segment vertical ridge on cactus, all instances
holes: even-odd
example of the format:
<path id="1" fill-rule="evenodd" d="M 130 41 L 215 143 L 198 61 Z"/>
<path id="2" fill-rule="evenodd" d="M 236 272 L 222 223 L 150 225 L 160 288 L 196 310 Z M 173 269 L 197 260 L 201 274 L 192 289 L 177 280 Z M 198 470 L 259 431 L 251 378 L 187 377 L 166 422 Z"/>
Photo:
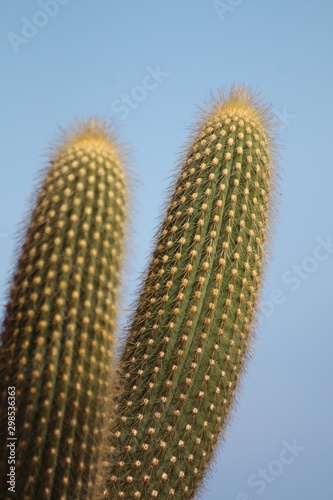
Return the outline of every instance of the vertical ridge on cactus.
<path id="1" fill-rule="evenodd" d="M 117 399 L 117 409 L 111 420 L 112 434 L 110 452 L 105 471 L 105 496 L 112 498 L 192 498 L 196 491 L 213 456 L 215 447 L 227 424 L 244 362 L 249 354 L 249 344 L 254 334 L 253 327 L 267 251 L 266 232 L 272 225 L 274 214 L 269 206 L 274 199 L 275 160 L 274 127 L 269 109 L 247 87 L 233 87 L 228 95 L 222 93 L 203 116 L 185 155 L 155 247 L 121 359 L 121 391 Z"/>
<path id="2" fill-rule="evenodd" d="M 107 433 L 105 418 L 111 404 L 114 366 L 113 352 L 117 291 L 123 246 L 124 223 L 126 216 L 126 181 L 118 146 L 103 124 L 93 118 L 66 135 L 51 156 L 51 163 L 40 189 L 14 278 L 1 334 L 0 357 L 0 379 L 1 417 L 0 424 L 1 498 L 9 498 L 7 479 L 7 409 L 8 386 L 15 386 L 16 406 L 16 496 L 23 499 L 52 498 L 90 498 L 96 485 L 96 473 L 100 465 L 102 441 Z"/>

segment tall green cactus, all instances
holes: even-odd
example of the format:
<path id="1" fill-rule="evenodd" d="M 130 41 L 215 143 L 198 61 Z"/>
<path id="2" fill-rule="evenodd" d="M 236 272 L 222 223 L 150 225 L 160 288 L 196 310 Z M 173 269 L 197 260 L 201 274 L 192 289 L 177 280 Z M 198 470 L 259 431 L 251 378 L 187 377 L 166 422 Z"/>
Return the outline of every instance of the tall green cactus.
<path id="1" fill-rule="evenodd" d="M 8 488 L 7 410 L 8 388 L 15 387 L 16 407 L 16 496 L 25 500 L 101 499 L 192 498 L 200 485 L 218 442 L 223 435 L 235 400 L 244 363 L 249 355 L 258 298 L 267 252 L 266 230 L 271 228 L 274 215 L 269 207 L 274 201 L 275 150 L 271 113 L 247 87 L 234 87 L 228 95 L 222 93 L 203 116 L 192 138 L 182 163 L 131 323 L 119 366 L 115 364 L 113 349 L 117 294 L 126 210 L 126 181 L 117 147 L 102 125 L 93 119 L 65 139 L 54 155 L 34 210 L 14 279 L 1 335 L 0 356 L 0 498 L 12 498 Z M 116 391 L 114 373 L 117 367 L 119 372 Z"/>
<path id="2" fill-rule="evenodd" d="M 105 126 L 93 119 L 66 136 L 54 154 L 34 210 L 14 279 L 1 336 L 0 357 L 0 406 L 1 410 L 0 431 L 0 457 L 1 461 L 0 494 L 1 499 L 12 498 L 13 494 L 8 491 L 7 405 L 8 387 L 14 387 L 16 400 L 15 434 L 16 438 L 16 499 L 58 499 L 91 498 L 101 457 L 102 442 L 106 435 L 105 418 L 110 409 L 113 379 L 113 350 L 117 294 L 126 210 L 125 176 L 115 142 L 108 136 Z"/>
<path id="3" fill-rule="evenodd" d="M 234 400 L 242 367 L 249 351 L 254 316 L 264 261 L 264 247 L 274 151 L 271 133 L 269 112 L 248 89 L 242 87 L 232 89 L 228 96 L 221 95 L 202 119 L 185 157 L 156 245 L 121 359 L 122 388 L 112 426 L 111 453 L 106 468 L 106 497 L 131 499 L 143 498 L 189 498 L 193 497 L 225 426 Z"/>

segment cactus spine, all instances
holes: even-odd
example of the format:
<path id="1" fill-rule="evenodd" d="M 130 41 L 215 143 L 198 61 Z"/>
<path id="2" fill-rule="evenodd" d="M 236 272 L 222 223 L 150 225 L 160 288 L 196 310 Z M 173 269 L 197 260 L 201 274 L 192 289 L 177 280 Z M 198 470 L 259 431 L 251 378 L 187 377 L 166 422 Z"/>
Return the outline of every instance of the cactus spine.
<path id="1" fill-rule="evenodd" d="M 121 359 L 121 393 L 117 401 L 118 408 L 112 422 L 111 450 L 105 472 L 106 481 L 105 496 L 112 498 L 192 498 L 212 457 L 216 444 L 224 429 L 234 400 L 243 363 L 248 354 L 264 259 L 264 247 L 274 151 L 271 135 L 269 110 L 263 106 L 248 89 L 241 87 L 232 89 L 228 96 L 222 95 L 205 115 L 194 135 L 193 142 L 186 155 L 156 245 Z"/>
<path id="2" fill-rule="evenodd" d="M 23 499 L 41 499 L 90 498 L 94 489 L 105 429 L 105 418 L 112 392 L 113 355 L 112 350 L 116 310 L 115 305 L 121 260 L 126 207 L 125 178 L 123 168 L 115 143 L 108 135 L 103 124 L 91 119 L 66 138 L 54 154 L 35 207 L 15 276 L 2 330 L 0 351 L 1 445 L 1 475 L 0 498 L 11 498 L 7 482 L 7 409 L 8 386 L 14 386 L 16 395 L 16 497 Z"/>

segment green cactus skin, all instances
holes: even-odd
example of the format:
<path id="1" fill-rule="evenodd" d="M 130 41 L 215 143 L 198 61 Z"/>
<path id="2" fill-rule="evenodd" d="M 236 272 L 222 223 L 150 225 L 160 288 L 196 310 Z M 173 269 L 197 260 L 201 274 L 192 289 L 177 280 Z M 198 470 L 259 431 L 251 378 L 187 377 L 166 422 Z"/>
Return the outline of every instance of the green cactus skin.
<path id="1" fill-rule="evenodd" d="M 0 352 L 1 444 L 0 453 L 1 465 L 0 498 L 5 499 L 14 496 L 7 489 L 8 458 L 7 440 L 7 410 L 8 386 L 14 386 L 16 393 L 16 481 L 15 496 L 23 500 L 90 498 L 97 483 L 96 474 L 101 459 L 102 441 L 105 437 L 105 418 L 109 411 L 109 401 L 112 395 L 113 351 L 117 289 L 120 269 L 126 211 L 126 181 L 121 159 L 115 142 L 108 134 L 104 125 L 93 118 L 67 135 L 52 156 L 51 164 L 40 191 L 17 268 L 2 330 Z"/>
<path id="2" fill-rule="evenodd" d="M 206 113 L 194 135 L 192 144 L 184 160 L 156 245 L 121 359 L 122 382 L 117 411 L 112 421 L 112 435 L 109 459 L 105 465 L 105 497 L 130 499 L 167 498 L 193 498 L 228 421 L 244 360 L 248 357 L 255 309 L 265 260 L 263 252 L 266 236 L 268 208 L 275 162 L 274 145 L 271 138 L 271 115 L 251 91 L 239 86 L 213 102 L 212 109 Z"/>

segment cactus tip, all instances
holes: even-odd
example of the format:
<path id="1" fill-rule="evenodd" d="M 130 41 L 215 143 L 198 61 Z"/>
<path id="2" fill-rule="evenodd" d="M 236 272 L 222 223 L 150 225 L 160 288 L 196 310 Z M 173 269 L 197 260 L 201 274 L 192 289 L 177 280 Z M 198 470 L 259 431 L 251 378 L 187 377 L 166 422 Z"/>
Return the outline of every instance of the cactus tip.
<path id="1" fill-rule="evenodd" d="M 65 149 L 72 146 L 87 148 L 87 150 L 92 149 L 107 149 L 111 153 L 115 155 L 119 154 L 119 145 L 114 133 L 111 131 L 105 122 L 97 117 L 93 116 L 83 121 L 77 120 L 74 125 L 65 130 L 61 128 L 61 136 L 56 147 L 57 153 L 61 153 Z M 55 154 L 53 150 L 51 154 Z"/>

